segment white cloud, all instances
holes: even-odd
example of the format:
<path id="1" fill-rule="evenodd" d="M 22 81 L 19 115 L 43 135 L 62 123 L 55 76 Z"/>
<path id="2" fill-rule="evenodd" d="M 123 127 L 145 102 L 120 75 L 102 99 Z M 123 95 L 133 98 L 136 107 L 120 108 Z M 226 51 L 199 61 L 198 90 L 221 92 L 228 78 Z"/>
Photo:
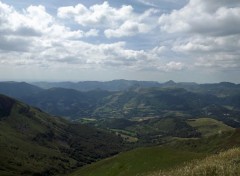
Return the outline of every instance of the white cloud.
<path id="1" fill-rule="evenodd" d="M 121 41 L 107 44 L 102 43 L 98 44 L 92 44 L 85 41 L 81 41 L 81 38 L 94 36 L 95 37 L 99 35 L 99 30 L 94 28 L 90 29 L 85 32 L 81 30 L 72 30 L 67 25 L 59 24 L 58 19 L 46 12 L 45 6 L 31 6 L 20 12 L 8 5 L 1 3 L 0 6 L 0 19 L 2 23 L 0 30 L 0 62 L 8 65 L 26 67 L 40 67 L 45 68 L 49 67 L 54 68 L 79 69 L 102 69 L 117 68 L 123 70 L 144 70 L 151 67 L 156 67 L 157 70 L 165 71 L 176 70 L 176 68 L 162 61 L 159 56 L 161 48 L 147 51 L 141 50 L 135 50 L 127 48 L 126 43 Z M 149 30 L 145 22 L 152 14 L 157 13 L 152 8 L 136 18 L 137 21 L 126 20 L 124 16 L 117 16 L 112 19 L 124 19 L 122 22 L 122 27 L 117 31 L 113 30 L 111 34 L 106 34 L 110 37 L 119 35 L 122 36 L 132 35 L 137 32 L 142 33 L 146 32 Z M 80 13 L 80 11 L 84 11 L 84 8 L 78 5 L 75 10 L 71 9 L 62 9 L 66 14 L 70 14 L 70 10 L 74 13 Z M 107 9 L 115 13 L 119 13 L 117 10 L 111 7 L 106 2 L 101 5 Z M 136 16 L 128 6 L 123 6 L 120 10 L 132 12 L 132 16 Z M 99 5 L 96 5 L 90 8 L 94 13 L 98 13 Z M 161 68 L 157 67 L 161 64 Z"/>
<path id="2" fill-rule="evenodd" d="M 124 5 L 120 8 L 115 8 L 111 7 L 107 1 L 106 1 L 101 4 L 96 4 L 88 8 L 83 5 L 84 4 L 79 4 L 75 6 L 61 7 L 58 10 L 58 17 L 63 18 L 72 18 L 79 24 L 83 26 L 88 26 L 92 25 L 99 26 L 106 25 L 114 27 L 115 26 L 131 17 L 133 15 L 134 15 L 132 6 L 128 5 L 128 6 Z"/>
<path id="3" fill-rule="evenodd" d="M 131 36 L 135 35 L 139 33 L 146 33 L 151 30 L 150 29 L 149 26 L 143 23 L 139 23 L 134 21 L 125 21 L 120 27 L 116 29 L 108 29 L 104 31 L 105 34 L 107 38 L 111 38 L 114 37 L 119 38 L 117 37 Z"/>
<path id="4" fill-rule="evenodd" d="M 171 70 L 178 70 L 176 71 L 183 70 L 185 66 L 184 65 L 183 63 L 179 62 L 172 61 L 166 64 L 166 68 L 167 72 L 169 70 L 173 71 Z"/>
<path id="5" fill-rule="evenodd" d="M 167 32 L 173 33 L 174 32 L 189 32 L 201 34 L 218 35 L 225 35 L 240 34 L 240 17 L 239 19 L 240 13 L 240 2 L 238 2 L 238 6 L 232 7 L 233 6 L 228 7 L 226 0 L 218 1 L 220 0 L 211 0 L 213 1 L 205 0 L 190 0 L 188 4 L 183 8 L 179 10 L 175 10 L 169 14 L 164 14 L 159 18 L 159 22 L 161 30 Z"/>
<path id="6" fill-rule="evenodd" d="M 26 68 L 52 69 L 59 70 L 75 70 L 75 72 L 87 70 L 107 70 L 109 74 L 111 70 L 121 71 L 125 73 L 130 70 L 133 71 L 145 72 L 150 71 L 155 74 L 167 72 L 170 74 L 187 72 L 186 70 L 192 69 L 201 70 L 205 68 L 212 70 L 236 69 L 240 68 L 240 62 L 239 58 L 240 54 L 239 12 L 240 6 L 238 0 L 233 0 L 231 4 L 226 0 L 214 0 L 210 1 L 204 0 L 191 0 L 183 8 L 167 13 L 163 14 L 159 17 L 160 12 L 153 8 L 143 10 L 141 14 L 134 6 L 128 5 L 123 5 L 119 7 L 112 7 L 107 1 L 100 4 L 96 4 L 89 7 L 79 4 L 75 6 L 63 7 L 58 8 L 57 14 L 50 14 L 44 6 L 30 6 L 22 10 L 18 10 L 0 1 L 0 63 L 13 68 L 23 67 Z"/>
<path id="7" fill-rule="evenodd" d="M 9 38 L 14 36 L 16 39 L 23 36 L 36 37 L 40 36 L 54 38 L 74 38 L 76 39 L 92 35 L 96 35 L 96 31 L 92 30 L 87 32 L 85 36 L 84 31 L 80 30 L 72 30 L 68 27 L 57 23 L 56 19 L 46 11 L 45 7 L 41 5 L 37 6 L 30 6 L 21 12 L 16 11 L 14 8 L 4 3 L 0 2 L 0 20 L 1 24 L 0 29 L 0 34 L 4 35 L 5 38 Z"/>
<path id="8" fill-rule="evenodd" d="M 160 28 L 163 32 L 176 37 L 172 44 L 172 51 L 179 55 L 184 53 L 184 57 L 189 59 L 188 61 L 189 65 L 194 62 L 193 66 L 204 67 L 210 67 L 215 69 L 238 68 L 240 62 L 239 57 L 240 53 L 238 48 L 240 47 L 240 2 L 236 0 L 230 2 L 226 0 L 214 0 L 210 1 L 206 0 L 191 0 L 181 9 L 172 11 L 170 14 L 164 14 L 160 16 L 159 21 Z"/>
<path id="9" fill-rule="evenodd" d="M 97 27 L 102 29 L 107 38 L 118 37 L 116 38 L 127 36 L 132 36 L 136 35 L 140 33 L 147 33 L 157 25 L 151 21 L 153 20 L 157 20 L 157 16 L 153 17 L 159 12 L 157 10 L 153 9 L 146 10 L 143 14 L 139 14 L 135 12 L 132 6 L 128 5 L 123 5 L 122 7 L 118 8 L 111 7 L 107 1 L 106 1 L 101 4 L 97 4 L 92 6 L 88 8 L 81 4 L 74 6 L 62 7 L 58 9 L 58 17 L 65 19 L 72 19 L 80 25 L 86 27 Z"/>
<path id="10" fill-rule="evenodd" d="M 88 37 L 94 37 L 98 36 L 99 32 L 99 30 L 95 29 L 91 29 L 85 33 L 85 36 Z"/>

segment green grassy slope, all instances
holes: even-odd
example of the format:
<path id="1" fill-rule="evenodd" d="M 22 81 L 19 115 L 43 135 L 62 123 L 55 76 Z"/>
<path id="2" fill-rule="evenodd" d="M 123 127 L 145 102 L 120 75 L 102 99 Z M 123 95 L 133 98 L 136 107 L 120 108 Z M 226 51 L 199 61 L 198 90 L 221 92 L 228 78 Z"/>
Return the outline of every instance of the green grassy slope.
<path id="1" fill-rule="evenodd" d="M 198 138 L 193 139 L 181 138 L 175 139 L 173 138 L 169 143 L 165 144 L 160 147 L 154 147 L 140 148 L 120 154 L 114 157 L 103 160 L 84 167 L 69 175 L 72 176 L 123 176 L 146 175 L 149 173 L 160 170 L 166 170 L 171 169 L 183 164 L 188 161 L 211 155 L 218 152 L 227 150 L 236 147 L 240 146 L 240 130 L 237 129 L 223 132 L 218 134 L 197 139 Z"/>
<path id="2" fill-rule="evenodd" d="M 206 136 L 205 137 L 221 133 L 228 131 L 234 131 L 234 128 L 230 127 L 231 126 L 226 125 L 223 123 L 214 119 L 208 118 L 201 118 L 197 119 L 192 119 L 187 121 L 189 125 L 190 125 L 198 130 L 202 135 L 202 136 Z"/>
<path id="3" fill-rule="evenodd" d="M 204 137 L 199 139 L 175 139 L 164 145 L 180 149 L 181 150 L 185 150 L 198 152 L 213 153 L 219 152 L 222 151 L 233 148 L 234 147 L 240 147 L 240 129 L 237 129 L 233 131 L 222 132 L 224 133 L 213 135 L 208 137 Z"/>
<path id="4" fill-rule="evenodd" d="M 195 161 L 190 163 L 188 163 L 184 166 L 178 167 L 177 169 L 173 169 L 169 171 L 160 171 L 149 174 L 146 176 L 199 176 L 236 176 L 240 175 L 240 148 L 234 148 L 227 151 L 221 153 L 217 155 L 214 155 L 206 158 L 202 160 Z"/>
<path id="5" fill-rule="evenodd" d="M 51 116 L 39 110 L 4 96 L 0 95 L 0 176 L 7 175 L 15 176 L 24 175 L 58 175 L 65 174 L 75 168 L 115 154 L 122 149 L 122 140 L 118 137 L 106 132 L 78 124 L 72 124 L 60 118 Z"/>
<path id="6" fill-rule="evenodd" d="M 177 150 L 172 148 L 154 147 L 150 147 L 146 148 L 140 148 L 130 151 L 123 153 L 111 158 L 105 159 L 96 163 L 86 166 L 69 175 L 70 176 L 132 176 L 142 174 L 161 169 L 167 169 L 182 163 L 182 162 L 189 161 L 196 158 L 200 158 L 204 156 L 204 154 Z"/>

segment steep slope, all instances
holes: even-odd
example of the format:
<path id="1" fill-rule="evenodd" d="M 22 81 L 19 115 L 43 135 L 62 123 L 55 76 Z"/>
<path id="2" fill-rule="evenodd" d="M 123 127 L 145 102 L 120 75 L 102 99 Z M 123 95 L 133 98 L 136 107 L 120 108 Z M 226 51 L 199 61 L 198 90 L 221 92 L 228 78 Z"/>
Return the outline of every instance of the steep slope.
<path id="1" fill-rule="evenodd" d="M 78 124 L 72 124 L 60 118 L 50 116 L 47 114 L 39 110 L 2 95 L 0 95 L 0 175 L 51 175 L 59 175 L 68 172 L 72 169 L 114 154 L 122 150 L 122 140 L 118 137 L 112 134 L 99 130 Z"/>
<path id="2" fill-rule="evenodd" d="M 31 95 L 37 93 L 41 92 L 42 90 L 42 89 L 36 86 L 23 82 L 0 82 L 0 94 L 2 94 L 15 98 L 19 98 Z"/>
<path id="3" fill-rule="evenodd" d="M 186 165 L 173 169 L 169 171 L 160 171 L 149 174 L 146 176 L 176 176 L 174 175 L 183 176 L 236 176 L 240 175 L 240 164 L 239 160 L 240 156 L 240 148 L 234 148 L 227 151 L 221 153 L 217 155 L 210 156 L 206 158 L 201 160 L 197 160 L 193 162 L 185 164 Z"/>
<path id="4" fill-rule="evenodd" d="M 178 165 L 184 162 L 194 160 L 192 159 L 200 158 L 205 156 L 205 154 L 185 151 L 181 151 L 176 149 L 171 148 L 155 147 L 149 147 L 145 148 L 140 148 L 123 153 L 120 154 L 115 157 L 109 158 L 92 164 L 79 169 L 68 176 L 130 176 L 145 175 L 150 172 L 162 169 L 167 169 Z"/>
<path id="5" fill-rule="evenodd" d="M 212 137 L 205 137 L 198 139 L 189 139 L 183 138 L 175 139 L 171 142 L 160 146 L 152 147 L 148 147 L 135 149 L 130 151 L 118 154 L 117 156 L 106 159 L 100 161 L 86 166 L 76 170 L 76 171 L 68 175 L 73 176 L 117 176 L 148 175 L 157 175 L 164 176 L 164 174 L 173 176 L 178 175 L 184 175 L 183 171 L 187 171 L 181 169 L 187 169 L 190 165 L 190 169 L 197 169 L 198 163 L 202 168 L 202 161 L 196 162 L 196 159 L 200 159 L 208 156 L 240 146 L 240 130 L 237 130 L 211 136 Z M 222 167 L 218 167 L 223 166 L 224 162 L 228 162 L 226 164 L 230 166 L 235 166 L 235 162 L 239 164 L 239 148 L 236 153 L 234 151 L 231 155 L 227 152 L 228 157 L 224 158 L 217 158 L 212 161 L 214 162 L 205 163 L 209 158 L 203 160 L 205 164 L 203 164 L 204 167 L 200 170 L 205 170 L 209 163 L 210 168 L 212 163 L 213 167 L 208 171 L 214 171 L 212 173 L 216 175 L 215 172 Z M 212 176 L 211 172 L 206 175 L 204 172 L 199 175 L 205 176 Z M 185 167 L 182 167 L 185 163 L 190 161 L 192 162 Z M 187 176 L 191 176 L 191 172 L 188 172 Z M 199 172 L 192 174 L 198 176 Z M 239 175 L 239 170 L 238 171 L 235 175 Z M 179 169 L 175 170 L 176 167 L 179 167 Z M 217 167 L 219 169 L 214 169 Z"/>

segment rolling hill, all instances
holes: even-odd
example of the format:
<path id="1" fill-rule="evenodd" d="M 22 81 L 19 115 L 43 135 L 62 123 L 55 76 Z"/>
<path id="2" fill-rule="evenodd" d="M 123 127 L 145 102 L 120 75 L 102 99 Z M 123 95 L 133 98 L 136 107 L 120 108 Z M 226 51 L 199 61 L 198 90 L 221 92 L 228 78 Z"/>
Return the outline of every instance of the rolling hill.
<path id="1" fill-rule="evenodd" d="M 176 176 L 174 175 L 183 176 L 236 176 L 240 174 L 240 165 L 239 161 L 240 155 L 240 148 L 234 148 L 223 152 L 222 152 L 216 155 L 210 156 L 204 159 L 200 160 L 194 160 L 196 161 L 186 163 L 185 165 L 174 168 L 169 171 L 157 171 L 150 174 L 147 174 L 147 176 Z"/>
<path id="2" fill-rule="evenodd" d="M 123 149 L 122 139 L 110 133 L 104 131 L 78 124 L 71 123 L 58 117 L 54 117 L 47 114 L 38 109 L 31 107 L 16 100 L 0 95 L 0 175 L 9 175 L 13 176 L 24 175 L 56 175 L 65 174 L 73 169 L 98 160 L 102 158 L 108 157 L 117 153 Z"/>
<path id="3" fill-rule="evenodd" d="M 25 82 L 0 82 L 0 94 L 3 94 L 14 98 L 18 98 L 18 99 L 22 97 L 28 96 L 33 94 L 41 92 L 43 89 L 40 88 L 36 86 L 29 84 Z"/>
<path id="4" fill-rule="evenodd" d="M 80 118 L 127 118 L 155 116 L 162 117 L 166 117 L 170 116 L 177 117 L 208 116 L 222 119 L 231 125 L 238 124 L 240 108 L 238 96 L 224 98 L 220 98 L 213 95 L 196 93 L 190 92 L 184 89 L 177 89 L 173 88 L 169 89 L 158 88 L 136 89 L 118 92 L 111 92 L 99 90 L 85 92 L 81 92 L 71 89 L 58 88 L 54 88 L 46 90 L 20 98 L 24 102 L 42 109 L 47 112 L 56 115 L 68 117 L 73 119 Z"/>
<path id="5" fill-rule="evenodd" d="M 197 153 L 185 151 L 181 151 L 176 149 L 171 148 L 155 147 L 149 147 L 145 148 L 140 148 L 123 153 L 111 158 L 105 159 L 96 163 L 83 167 L 68 176 L 128 176 L 145 175 L 152 171 L 163 169 L 167 169 L 178 165 L 184 162 L 193 160 L 194 159 L 204 157 L 205 155 L 201 153 Z"/>
<path id="6" fill-rule="evenodd" d="M 238 128 L 237 130 L 231 130 L 224 133 L 196 139 L 188 139 L 184 138 L 174 139 L 163 145 L 159 146 L 138 148 L 127 152 L 121 153 L 116 156 L 105 159 L 78 169 L 68 176 L 127 176 L 139 175 L 142 176 L 144 175 L 151 176 L 164 176 L 165 173 L 168 176 L 175 176 L 176 173 L 180 173 L 177 175 L 184 175 L 186 171 L 186 176 L 195 175 L 209 176 L 214 173 L 223 166 L 224 162 L 230 167 L 228 170 L 231 174 L 230 166 L 234 166 L 234 160 L 238 165 L 239 150 L 232 149 L 240 146 L 240 132 Z M 224 151 L 228 151 L 216 157 L 215 154 Z M 186 169 L 193 169 L 197 173 L 193 173 Z M 240 172 L 238 169 L 234 171 L 238 176 Z M 204 171 L 213 171 L 206 175 Z M 197 169 L 200 169 L 201 173 L 197 172 Z M 200 168 L 196 167 L 199 163 Z M 220 174 L 223 176 L 224 172 Z M 208 163 L 210 167 L 207 167 Z"/>
<path id="7" fill-rule="evenodd" d="M 102 91 L 98 90 L 86 92 L 82 92 L 71 89 L 57 88 L 53 88 L 46 90 L 42 91 L 37 94 L 32 95 L 24 97 L 20 99 L 28 104 L 35 106 L 51 114 L 65 117 L 69 117 L 73 119 L 77 118 L 86 117 L 90 117 L 92 116 L 92 112 L 99 106 L 101 106 L 101 100 L 105 97 L 106 97 L 112 94 L 111 93 L 107 91 Z"/>
<path id="8" fill-rule="evenodd" d="M 198 119 L 191 119 L 187 120 L 187 123 L 197 130 L 199 132 L 203 135 L 201 136 L 205 136 L 205 137 L 214 135 L 219 134 L 230 131 L 232 131 L 235 129 L 229 126 L 228 126 L 222 122 L 218 121 L 214 119 L 208 118 L 200 118 Z"/>
<path id="9" fill-rule="evenodd" d="M 54 115 L 62 116 L 73 119 L 86 118 L 124 118 L 147 117 L 183 117 L 187 118 L 204 116 L 223 121 L 229 125 L 235 127 L 240 127 L 240 121 L 239 117 L 240 109 L 240 98 L 239 85 L 231 83 L 207 84 L 183 83 L 176 83 L 172 81 L 167 82 L 157 87 L 155 82 L 143 82 L 143 86 L 136 86 L 141 84 L 141 82 L 137 81 L 115 80 L 110 83 L 116 85 L 123 83 L 127 85 L 136 85 L 134 86 L 130 86 L 127 90 L 123 89 L 120 91 L 115 92 L 113 91 L 97 90 L 82 92 L 73 89 L 59 88 L 54 88 L 43 90 L 37 87 L 25 83 L 4 83 L 0 84 L 0 93 L 4 89 L 3 93 L 17 98 L 26 103 L 42 109 L 47 112 Z M 6 88 L 5 84 L 9 86 L 6 90 Z"/>

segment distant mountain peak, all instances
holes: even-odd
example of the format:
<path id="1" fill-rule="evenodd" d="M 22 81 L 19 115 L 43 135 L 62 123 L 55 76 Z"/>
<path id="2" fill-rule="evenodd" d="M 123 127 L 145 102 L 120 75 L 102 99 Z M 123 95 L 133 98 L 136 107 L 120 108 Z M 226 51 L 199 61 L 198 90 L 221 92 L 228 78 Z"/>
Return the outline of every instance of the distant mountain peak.
<path id="1" fill-rule="evenodd" d="M 172 80 L 170 80 L 166 82 L 163 84 L 170 85 L 175 85 L 177 83 Z"/>

